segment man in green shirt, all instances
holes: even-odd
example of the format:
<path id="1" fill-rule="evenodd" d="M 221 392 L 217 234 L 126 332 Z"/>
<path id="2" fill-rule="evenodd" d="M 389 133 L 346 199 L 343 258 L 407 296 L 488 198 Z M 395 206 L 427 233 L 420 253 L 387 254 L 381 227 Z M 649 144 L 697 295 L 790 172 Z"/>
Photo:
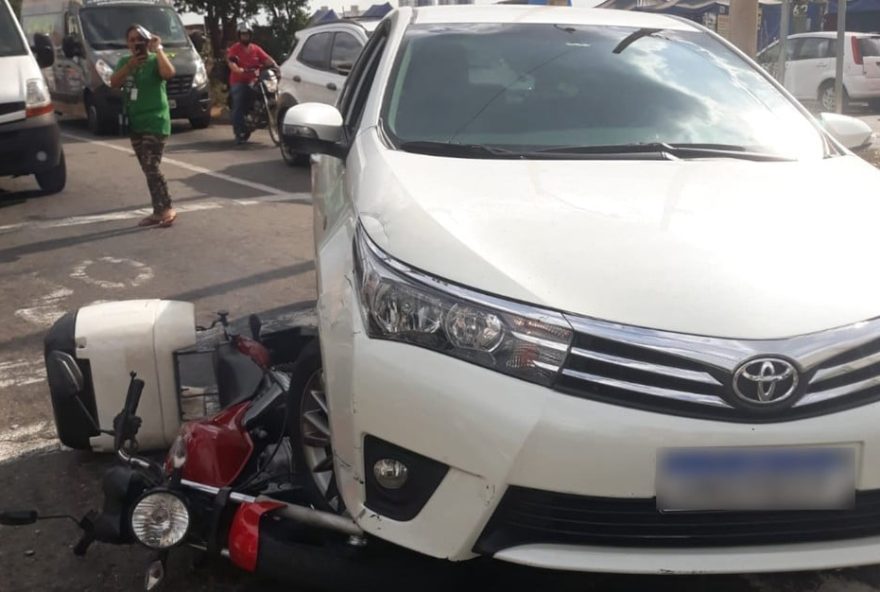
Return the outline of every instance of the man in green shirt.
<path id="1" fill-rule="evenodd" d="M 124 107 L 128 118 L 131 142 L 146 177 L 153 205 L 153 214 L 140 221 L 141 226 L 159 225 L 165 227 L 170 226 L 176 217 L 176 213 L 172 207 L 166 181 L 159 168 L 166 141 L 171 132 L 171 118 L 165 82 L 175 76 L 175 70 L 164 51 L 159 37 L 151 34 L 138 25 L 132 25 L 127 32 L 127 43 L 132 55 L 123 57 L 118 63 L 111 81 L 111 88 L 122 88 Z"/>

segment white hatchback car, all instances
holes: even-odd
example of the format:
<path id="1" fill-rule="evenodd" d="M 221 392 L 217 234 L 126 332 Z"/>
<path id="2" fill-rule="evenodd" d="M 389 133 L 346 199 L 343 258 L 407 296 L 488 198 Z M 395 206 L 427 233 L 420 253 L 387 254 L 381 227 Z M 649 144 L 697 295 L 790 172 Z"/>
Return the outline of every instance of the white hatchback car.
<path id="1" fill-rule="evenodd" d="M 879 246 L 880 201 L 864 189 L 880 183 L 879 172 L 843 147 L 757 64 L 694 22 L 654 14 L 532 6 L 401 8 L 380 23 L 351 73 L 338 106 L 299 104 L 284 117 L 285 140 L 298 151 L 318 154 L 312 170 L 320 343 L 294 393 L 295 443 L 317 505 L 347 511 L 367 533 L 431 556 L 460 560 L 485 555 L 529 565 L 570 570 L 660 573 L 784 571 L 880 562 L 880 275 L 871 272 Z"/>
<path id="2" fill-rule="evenodd" d="M 283 121 L 284 113 L 293 105 L 310 102 L 317 102 L 335 105 L 347 76 L 371 33 L 379 23 L 379 19 L 344 19 L 296 31 L 295 42 L 290 55 L 282 64 L 279 91 L 279 121 Z M 292 165 L 297 162 L 297 155 L 292 154 L 282 146 L 281 151 L 285 161 Z"/>
<path id="3" fill-rule="evenodd" d="M 787 39 L 786 48 L 785 87 L 799 100 L 818 103 L 822 109 L 832 112 L 835 108 L 836 44 L 836 32 L 816 32 L 792 35 Z M 851 99 L 868 102 L 875 110 L 880 108 L 880 35 L 861 33 L 845 33 L 844 79 L 844 110 Z M 776 42 L 758 54 L 757 61 L 775 76 L 778 69 L 780 44 Z"/>

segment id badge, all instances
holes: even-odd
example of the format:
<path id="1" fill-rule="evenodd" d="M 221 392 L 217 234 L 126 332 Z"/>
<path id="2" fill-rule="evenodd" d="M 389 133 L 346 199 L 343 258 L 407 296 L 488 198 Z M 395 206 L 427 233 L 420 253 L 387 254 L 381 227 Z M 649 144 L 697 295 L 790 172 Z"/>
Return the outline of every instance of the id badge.
<path id="1" fill-rule="evenodd" d="M 137 87 L 133 87 L 130 92 L 130 99 L 132 102 L 137 101 L 138 97 L 138 89 Z"/>

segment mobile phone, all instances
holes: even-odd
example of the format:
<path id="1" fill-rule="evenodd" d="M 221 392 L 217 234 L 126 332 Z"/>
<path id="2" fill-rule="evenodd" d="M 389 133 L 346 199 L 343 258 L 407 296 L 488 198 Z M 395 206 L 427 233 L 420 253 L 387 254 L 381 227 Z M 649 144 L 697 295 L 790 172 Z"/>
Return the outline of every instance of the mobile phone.
<path id="1" fill-rule="evenodd" d="M 147 51 L 147 46 L 145 42 L 139 42 L 135 44 L 135 54 L 138 55 L 146 55 Z"/>

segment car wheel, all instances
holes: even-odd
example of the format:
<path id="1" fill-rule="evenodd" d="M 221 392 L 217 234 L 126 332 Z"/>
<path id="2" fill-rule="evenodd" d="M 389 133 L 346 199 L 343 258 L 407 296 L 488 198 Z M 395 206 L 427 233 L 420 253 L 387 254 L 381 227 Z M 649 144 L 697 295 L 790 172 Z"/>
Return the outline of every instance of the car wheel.
<path id="1" fill-rule="evenodd" d="M 830 112 L 836 112 L 836 100 L 835 85 L 834 81 L 827 81 L 819 88 L 818 98 L 819 104 L 823 111 Z M 849 108 L 849 98 L 845 88 L 843 90 L 843 107 L 842 111 L 846 112 Z"/>
<path id="2" fill-rule="evenodd" d="M 209 127 L 211 123 L 211 118 L 210 114 L 207 115 L 189 119 L 190 124 L 193 129 L 198 130 L 205 129 Z"/>
<path id="3" fill-rule="evenodd" d="M 110 134 L 113 130 L 113 124 L 104 112 L 90 99 L 86 99 L 86 108 L 88 124 L 88 128 L 91 133 L 98 136 Z"/>
<path id="4" fill-rule="evenodd" d="M 304 489 L 313 505 L 319 509 L 340 514 L 346 511 L 336 483 L 328 405 L 324 381 L 319 343 L 316 338 L 303 349 L 291 370 L 291 381 L 287 401 L 287 418 L 288 434 L 293 446 L 297 473 Z"/>
<path id="5" fill-rule="evenodd" d="M 66 162 L 63 150 L 62 151 L 57 165 L 48 171 L 34 175 L 42 191 L 46 194 L 52 194 L 57 193 L 63 190 L 66 184 Z"/>

